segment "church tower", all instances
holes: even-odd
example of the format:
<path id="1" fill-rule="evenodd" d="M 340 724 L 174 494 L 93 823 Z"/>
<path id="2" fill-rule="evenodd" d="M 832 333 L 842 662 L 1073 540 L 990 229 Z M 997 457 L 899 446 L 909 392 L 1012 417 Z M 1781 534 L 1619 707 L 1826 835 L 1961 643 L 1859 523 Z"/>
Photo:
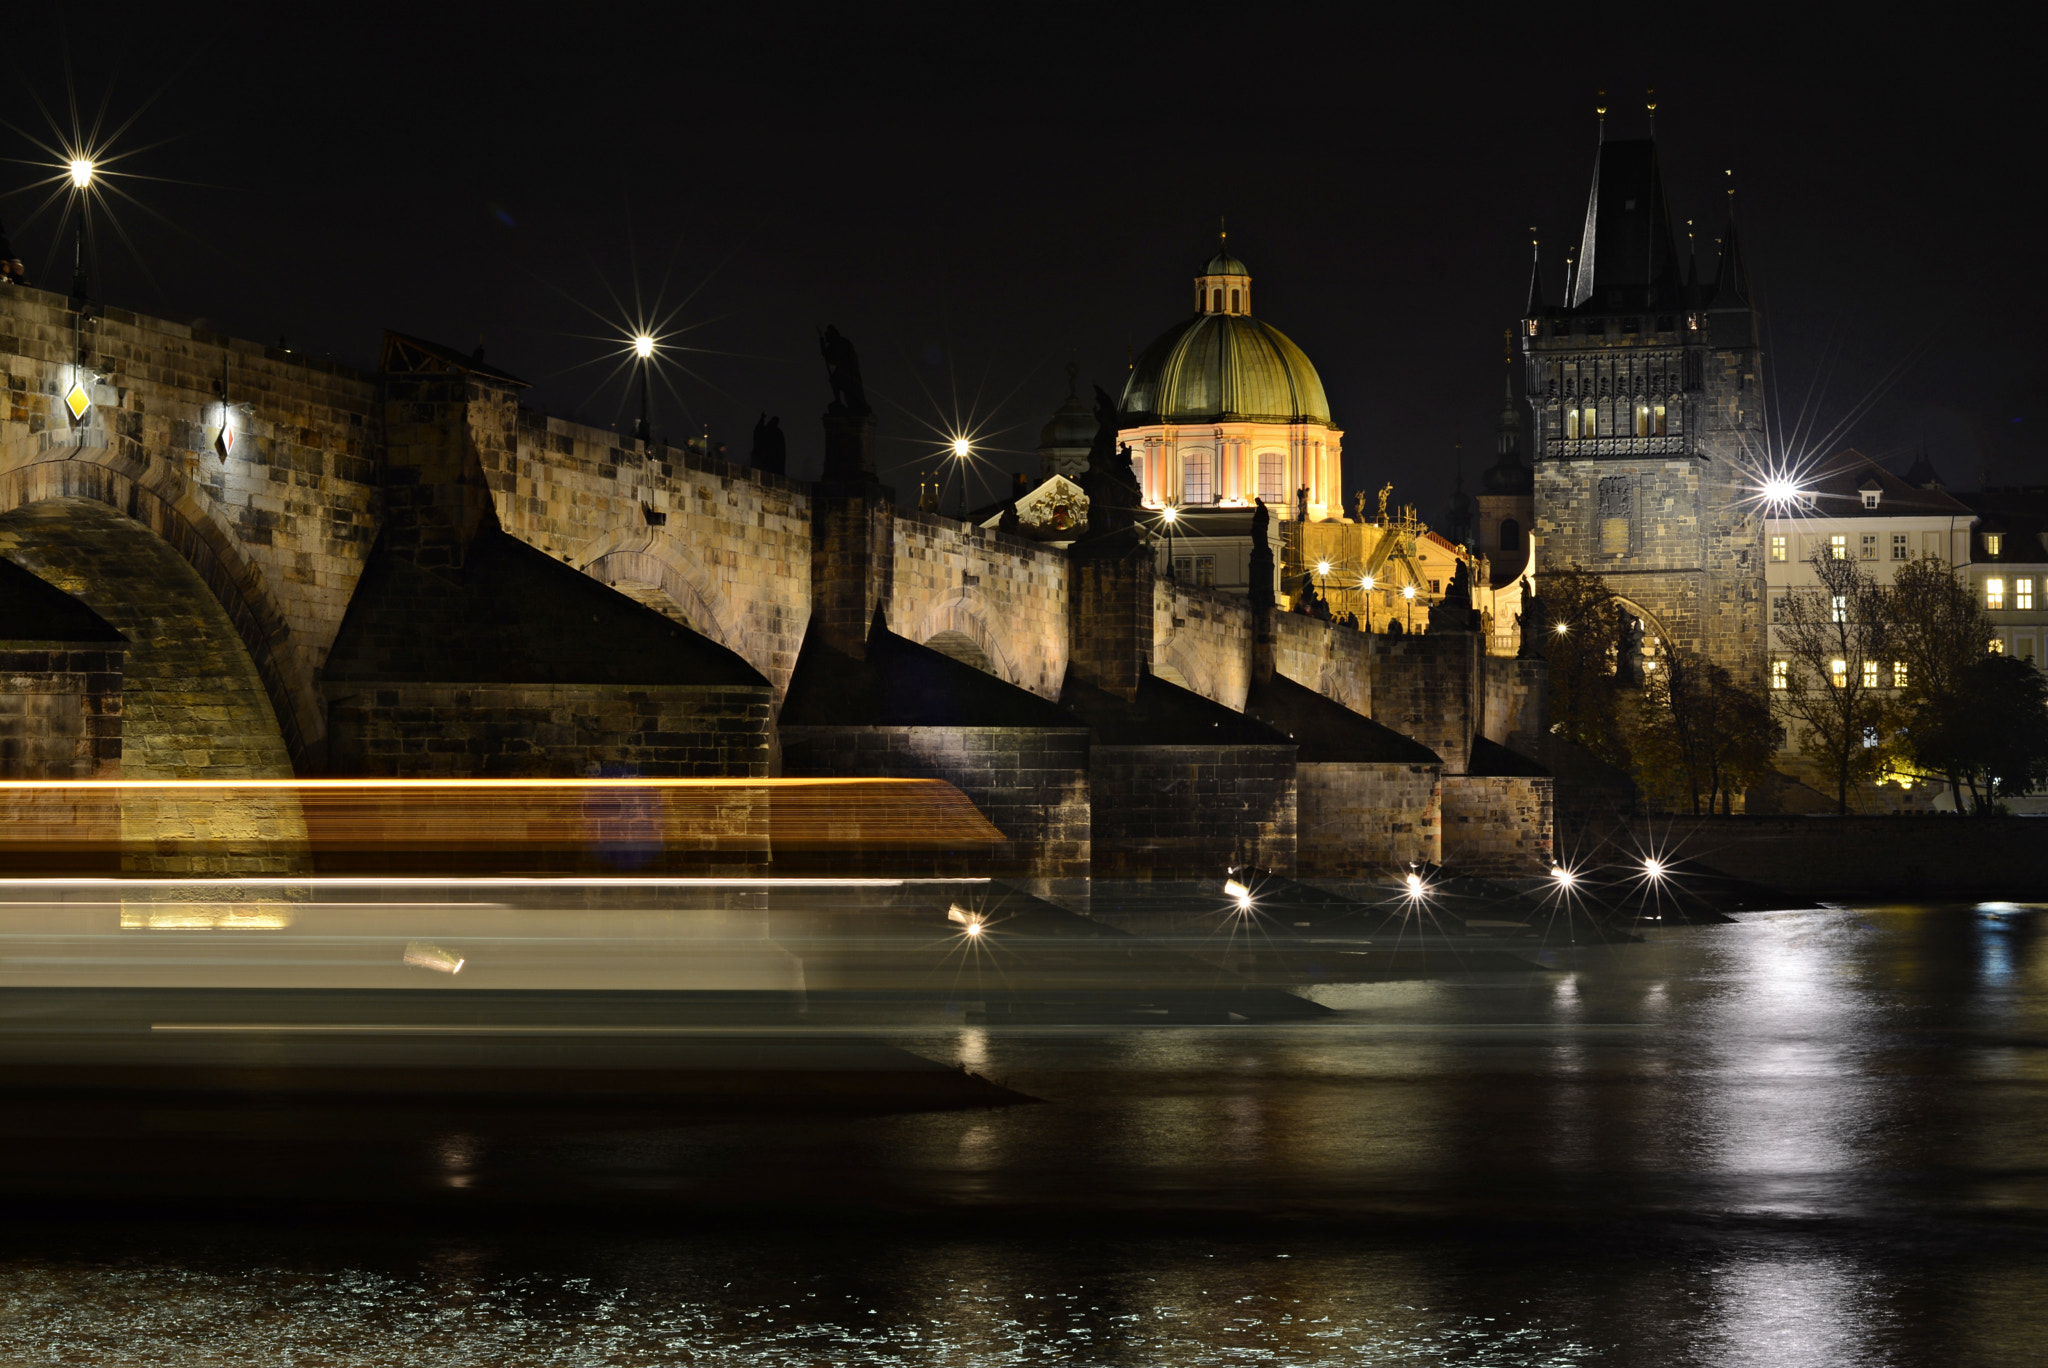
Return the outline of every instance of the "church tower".
<path id="1" fill-rule="evenodd" d="M 1577 255 L 1568 258 L 1562 299 L 1549 304 L 1536 265 L 1520 329 L 1533 441 L 1535 530 L 1541 538 L 1539 574 L 1576 565 L 1601 574 L 1612 591 L 1646 623 L 1646 639 L 1699 652 L 1751 683 L 1760 685 L 1763 659 L 1761 519 L 1743 503 L 1762 452 L 1764 432 L 1758 323 L 1730 212 L 1715 281 L 1703 289 L 1695 265 L 1680 269 L 1655 139 L 1606 140 L 1603 109 L 1591 192 Z"/>

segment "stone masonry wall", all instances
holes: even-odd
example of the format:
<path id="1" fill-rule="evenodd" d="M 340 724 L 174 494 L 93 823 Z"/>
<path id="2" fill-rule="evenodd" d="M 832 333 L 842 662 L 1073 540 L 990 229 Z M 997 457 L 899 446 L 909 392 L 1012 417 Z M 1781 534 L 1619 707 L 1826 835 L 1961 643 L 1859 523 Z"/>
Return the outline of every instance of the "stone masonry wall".
<path id="1" fill-rule="evenodd" d="M 1298 766 L 1297 869 L 1303 877 L 1361 877 L 1414 862 L 1442 862 L 1440 771 L 1435 766 L 1363 763 L 1303 763 Z"/>
<path id="2" fill-rule="evenodd" d="M 176 548 L 220 601 L 256 664 L 293 757 L 318 752 L 322 722 L 313 681 L 336 630 L 376 525 L 374 374 L 110 307 L 80 324 L 66 297 L 12 286 L 0 292 L 0 363 L 7 391 L 0 413 L 0 513 L 53 496 L 101 501 L 155 530 Z M 61 404 L 82 346 L 93 406 L 78 423 Z M 237 437 L 225 460 L 217 448 L 224 358 Z"/>
<path id="3" fill-rule="evenodd" d="M 1479 659 L 1484 704 L 1480 732 L 1485 737 L 1534 758 L 1547 728 L 1547 663 L 1541 660 L 1483 655 Z"/>
<path id="4" fill-rule="evenodd" d="M 1372 637 L 1365 633 L 1305 614 L 1274 612 L 1275 671 L 1365 716 L 1373 716 Z"/>
<path id="5" fill-rule="evenodd" d="M 470 426 L 503 529 L 665 612 L 678 616 L 694 630 L 734 650 L 772 681 L 779 697 L 792 672 L 811 611 L 811 506 L 804 484 L 658 443 L 649 449 L 617 433 L 517 409 L 511 392 L 479 383 Z"/>
<path id="6" fill-rule="evenodd" d="M 1538 874 L 1551 865 L 1554 780 L 1549 777 L 1446 775 L 1442 782 L 1442 863 L 1459 873 L 1481 876 L 1512 876 Z"/>
<path id="7" fill-rule="evenodd" d="M 123 651 L 118 645 L 85 647 L 58 643 L 0 642 L 0 779 L 112 779 L 120 775 Z"/>
<path id="8" fill-rule="evenodd" d="M 625 775 L 651 777 L 755 778 L 769 775 L 773 701 L 766 689 L 739 687 L 409 683 L 329 684 L 333 763 L 339 772 L 372 777 L 493 777 Z"/>
<path id="9" fill-rule="evenodd" d="M 1478 686 L 1482 636 L 1469 633 L 1434 633 L 1408 636 L 1372 635 L 1373 719 L 1434 750 L 1443 761 L 1445 775 L 1463 773 L 1468 767 L 1472 738 L 1481 725 L 1484 701 Z"/>
<path id="10" fill-rule="evenodd" d="M 1162 578 L 1154 582 L 1154 669 L 1172 681 L 1233 710 L 1242 710 L 1250 683 L 1253 623 L 1249 600 L 1241 595 L 1218 590 L 1187 587 Z"/>
<path id="11" fill-rule="evenodd" d="M 1020 875 L 1037 878 L 1085 877 L 1090 873 L 1091 829 L 1088 732 L 1078 730 L 971 727 L 959 728 L 798 726 L 779 730 L 784 777 L 857 777 L 938 778 L 953 784 L 1009 839 L 1009 856 Z"/>
<path id="12" fill-rule="evenodd" d="M 1057 699 L 1064 679 L 1068 653 L 1068 560 L 1063 552 L 1023 538 L 931 513 L 898 511 L 895 518 L 895 558 L 889 622 L 895 632 L 922 645 L 940 632 L 957 631 L 976 642 L 1000 678 L 1048 699 Z"/>
<path id="13" fill-rule="evenodd" d="M 1094 874 L 1098 877 L 1177 878 L 1218 876 L 1226 867 L 1244 863 L 1291 875 L 1297 866 L 1297 780 L 1293 746 L 1097 746 L 1090 753 Z"/>

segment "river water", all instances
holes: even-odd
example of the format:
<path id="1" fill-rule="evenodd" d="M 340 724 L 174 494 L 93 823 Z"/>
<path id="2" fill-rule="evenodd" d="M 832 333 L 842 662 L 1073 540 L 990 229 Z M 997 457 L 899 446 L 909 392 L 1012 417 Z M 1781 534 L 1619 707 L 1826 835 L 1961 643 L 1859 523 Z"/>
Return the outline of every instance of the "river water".
<path id="1" fill-rule="evenodd" d="M 1542 970 L 1315 989 L 1332 1016 L 1306 1023 L 1134 1028 L 989 1026 L 906 1018 L 886 1039 L 1041 1099 L 1032 1105 L 955 1112 L 676 1125 L 474 1123 L 423 1132 L 310 1133 L 286 1115 L 249 1113 L 224 1130 L 158 1110 L 138 1132 L 110 1140 L 17 1113 L 0 1130 L 12 1221 L 0 1237 L 0 1360 L 8 1363 L 287 1364 L 2018 1364 L 2048 1361 L 2048 912 L 2001 906 L 1827 909 L 1746 914 L 1733 926 L 1651 929 L 1645 944 L 1557 950 Z"/>

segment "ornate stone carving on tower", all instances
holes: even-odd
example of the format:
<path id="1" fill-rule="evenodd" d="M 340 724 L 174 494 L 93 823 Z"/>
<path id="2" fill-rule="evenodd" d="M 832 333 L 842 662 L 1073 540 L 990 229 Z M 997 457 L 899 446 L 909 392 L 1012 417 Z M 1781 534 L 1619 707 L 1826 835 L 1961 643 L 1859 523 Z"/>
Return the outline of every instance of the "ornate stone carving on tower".
<path id="1" fill-rule="evenodd" d="M 1576 565 L 1595 571 L 1663 644 L 1695 649 L 1747 679 L 1760 680 L 1763 659 L 1761 522 L 1742 507 L 1762 450 L 1762 391 L 1757 319 L 1730 216 L 1716 281 L 1702 288 L 1695 268 L 1681 273 L 1654 139 L 1604 140 L 1598 147 L 1583 233 L 1559 304 L 1548 304 L 1536 267 L 1519 329 L 1525 368 L 1525 393 L 1533 419 L 1534 513 L 1544 569 Z"/>

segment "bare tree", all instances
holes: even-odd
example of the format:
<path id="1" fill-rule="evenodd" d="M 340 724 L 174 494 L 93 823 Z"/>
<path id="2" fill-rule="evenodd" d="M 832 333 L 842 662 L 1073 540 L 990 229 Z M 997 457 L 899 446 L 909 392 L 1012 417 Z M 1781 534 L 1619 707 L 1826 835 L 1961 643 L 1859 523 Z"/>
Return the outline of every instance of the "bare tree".
<path id="1" fill-rule="evenodd" d="M 1608 762 L 1626 766 L 1628 757 L 1618 724 L 1619 691 L 1616 676 L 1616 655 L 1623 638 L 1623 610 L 1600 577 L 1575 565 L 1545 574 L 1543 592 L 1547 621 L 1541 649 L 1549 667 L 1549 711 L 1553 731 Z"/>
<path id="2" fill-rule="evenodd" d="M 1732 810 L 1732 795 L 1756 783 L 1768 769 L 1776 731 L 1768 700 L 1757 690 L 1740 685 L 1726 669 L 1688 650 L 1669 650 L 1643 692 L 1636 757 L 1646 786 L 1688 799 L 1693 813 L 1712 812 L 1718 803 L 1724 811 Z"/>
<path id="3" fill-rule="evenodd" d="M 1883 764 L 1882 737 L 1892 681 L 1888 673 L 1895 657 L 1890 592 L 1850 560 L 1833 556 L 1825 547 L 1809 559 L 1820 587 L 1794 591 L 1787 596 L 1781 641 L 1788 657 L 1784 687 L 1772 689 L 1773 703 L 1792 728 L 1800 752 L 1835 780 L 1838 813 L 1846 814 L 1851 785 L 1876 776 Z"/>
<path id="4" fill-rule="evenodd" d="M 1973 747 L 1962 739 L 1975 733 L 1969 700 L 1974 667 L 1985 657 L 1994 632 L 1969 585 L 1945 561 L 1932 557 L 1901 566 L 1893 580 L 1892 599 L 1895 650 L 1906 671 L 1901 702 L 1910 719 L 1901 740 L 1902 760 L 1923 773 L 1946 778 L 1958 813 L 1965 810 L 1962 787 L 1974 778 Z"/>

